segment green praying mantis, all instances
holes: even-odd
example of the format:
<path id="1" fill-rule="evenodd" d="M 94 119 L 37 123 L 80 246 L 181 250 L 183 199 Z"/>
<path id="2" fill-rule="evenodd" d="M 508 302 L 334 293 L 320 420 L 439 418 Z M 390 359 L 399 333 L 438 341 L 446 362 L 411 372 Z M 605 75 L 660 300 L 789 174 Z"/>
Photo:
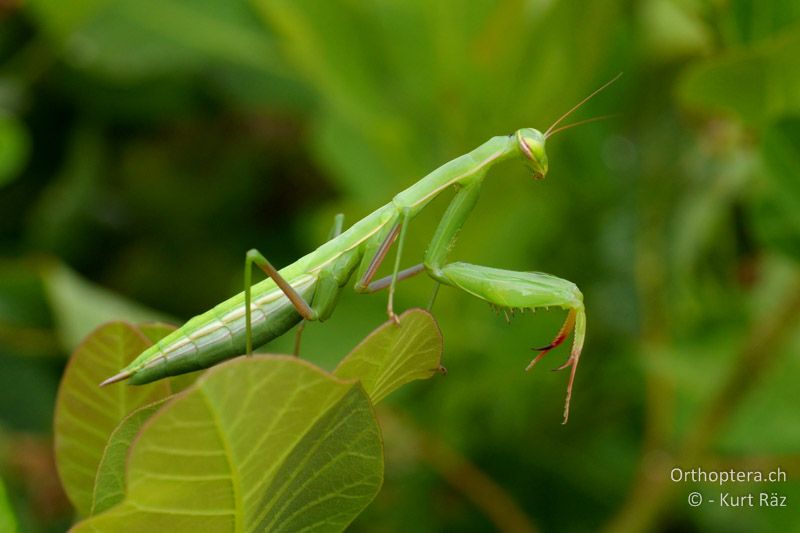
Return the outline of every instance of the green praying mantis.
<path id="1" fill-rule="evenodd" d="M 252 349 L 282 335 L 300 322 L 300 332 L 306 321 L 324 321 L 333 313 L 339 292 L 356 272 L 356 292 L 373 292 L 388 288 L 387 312 L 390 319 L 399 325 L 393 306 L 396 283 L 424 271 L 439 284 L 456 287 L 497 307 L 523 310 L 554 307 L 566 309 L 567 317 L 553 341 L 543 348 L 535 348 L 539 353 L 527 366 L 528 371 L 547 353 L 561 344 L 574 332 L 570 358 L 556 370 L 571 368 L 566 394 L 563 423 L 567 423 L 575 375 L 585 338 L 586 320 L 582 292 L 571 282 L 545 273 L 511 271 L 460 262 L 447 263 L 447 258 L 461 228 L 472 211 L 487 173 L 494 165 L 509 159 L 521 159 L 527 163 L 536 179 L 543 179 L 549 170 L 545 144 L 548 137 L 564 129 L 607 117 L 598 117 L 559 127 L 562 121 L 598 93 L 618 79 L 618 75 L 585 98 L 554 122 L 544 133 L 532 128 L 520 129 L 511 135 L 493 137 L 472 151 L 443 165 L 394 197 L 390 202 L 343 231 L 343 215 L 337 215 L 329 240 L 317 249 L 278 271 L 257 249 L 247 251 L 244 275 L 244 291 L 189 321 L 144 351 L 122 371 L 103 382 L 101 386 L 125 380 L 137 385 L 208 367 L 244 353 L 251 354 Z M 401 270 L 400 265 L 408 223 L 438 195 L 452 188 L 456 191 L 427 249 L 423 263 Z M 392 275 L 373 280 L 389 250 L 396 241 L 397 249 Z M 256 284 L 252 283 L 253 264 L 263 270 L 268 278 Z"/>

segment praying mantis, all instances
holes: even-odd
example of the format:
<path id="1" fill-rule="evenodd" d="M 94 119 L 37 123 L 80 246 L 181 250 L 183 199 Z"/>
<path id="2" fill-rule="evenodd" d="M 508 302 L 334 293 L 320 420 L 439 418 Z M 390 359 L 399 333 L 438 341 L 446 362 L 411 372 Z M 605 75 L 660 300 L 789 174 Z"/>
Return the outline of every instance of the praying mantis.
<path id="1" fill-rule="evenodd" d="M 582 293 L 572 282 L 545 273 L 512 271 L 461 262 L 448 263 L 447 258 L 460 230 L 476 204 L 484 179 L 494 165 L 509 159 L 523 159 L 532 170 L 534 179 L 543 179 L 549 171 L 545 143 L 549 136 L 574 126 L 605 118 L 598 117 L 559 127 L 562 121 L 598 93 L 618 79 L 618 74 L 565 113 L 544 132 L 530 128 L 521 129 L 510 135 L 493 137 L 470 152 L 443 165 L 395 196 L 391 201 L 343 231 L 343 215 L 337 215 L 329 240 L 315 250 L 279 271 L 256 248 L 247 252 L 244 275 L 244 291 L 193 318 L 143 352 L 123 370 L 103 382 L 101 386 L 125 380 L 136 386 L 167 377 L 205 368 L 244 353 L 251 354 L 252 349 L 284 334 L 297 324 L 302 328 L 306 321 L 324 321 L 332 315 L 339 294 L 355 272 L 356 276 L 355 291 L 363 293 L 388 289 L 387 315 L 399 326 L 399 320 L 394 311 L 394 295 L 397 282 L 424 272 L 436 282 L 458 288 L 496 307 L 522 310 L 557 307 L 567 310 L 566 319 L 552 342 L 542 348 L 533 348 L 539 352 L 527 367 L 528 371 L 547 353 L 561 344 L 574 332 L 573 343 L 568 360 L 555 370 L 570 368 L 562 423 L 568 420 L 573 385 L 586 334 L 586 317 Z M 453 187 L 456 191 L 437 228 L 421 264 L 400 270 L 404 242 L 409 222 L 437 196 Z M 377 272 L 395 241 L 397 245 L 393 274 L 374 281 Z M 254 264 L 265 272 L 269 278 L 255 284 L 251 283 Z"/>

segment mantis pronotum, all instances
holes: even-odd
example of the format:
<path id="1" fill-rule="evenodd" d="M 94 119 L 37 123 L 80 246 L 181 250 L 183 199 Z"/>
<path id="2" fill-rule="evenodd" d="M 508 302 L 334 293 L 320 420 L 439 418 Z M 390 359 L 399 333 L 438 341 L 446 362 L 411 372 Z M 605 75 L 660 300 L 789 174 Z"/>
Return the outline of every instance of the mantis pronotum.
<path id="1" fill-rule="evenodd" d="M 605 117 L 600 117 L 558 127 L 565 118 L 619 77 L 619 75 L 592 93 L 563 115 L 543 133 L 535 129 L 520 129 L 511 135 L 494 137 L 470 152 L 443 165 L 394 197 L 391 201 L 342 232 L 342 215 L 337 216 L 330 239 L 319 248 L 279 271 L 259 252 L 253 248 L 246 254 L 244 291 L 194 318 L 146 350 L 121 372 L 105 381 L 101 385 L 129 379 L 131 384 L 143 384 L 169 376 L 209 367 L 228 358 L 251 352 L 253 345 L 261 345 L 281 335 L 304 320 L 324 321 L 332 314 L 338 294 L 356 271 L 356 292 L 371 292 L 389 288 L 387 311 L 390 318 L 399 323 L 393 309 L 393 298 L 397 282 L 424 271 L 438 283 L 459 288 L 498 307 L 524 310 L 555 306 L 568 310 L 566 320 L 553 341 L 541 349 L 528 366 L 528 370 L 549 351 L 558 346 L 574 331 L 574 338 L 570 356 L 559 370 L 571 367 L 564 409 L 564 424 L 568 418 L 573 383 L 585 336 L 585 313 L 582 294 L 573 283 L 545 273 L 510 271 L 459 262 L 447 263 L 446 259 L 459 231 L 475 205 L 485 176 L 495 164 L 508 159 L 521 158 L 529 165 L 536 179 L 544 178 L 548 170 L 545 142 L 549 136 L 568 128 Z M 452 186 L 456 192 L 433 237 L 422 263 L 404 270 L 399 270 L 407 224 L 434 198 Z M 385 278 L 374 280 L 377 271 L 395 241 L 397 249 L 393 273 Z M 262 269 L 270 277 L 254 285 L 250 279 L 253 264 Z"/>

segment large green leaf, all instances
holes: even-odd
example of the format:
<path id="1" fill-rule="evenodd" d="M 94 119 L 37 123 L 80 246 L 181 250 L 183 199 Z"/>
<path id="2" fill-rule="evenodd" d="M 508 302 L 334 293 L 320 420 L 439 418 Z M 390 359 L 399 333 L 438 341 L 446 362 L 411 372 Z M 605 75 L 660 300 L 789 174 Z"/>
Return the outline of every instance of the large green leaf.
<path id="1" fill-rule="evenodd" d="M 438 370 L 442 351 L 442 338 L 434 318 L 424 310 L 414 309 L 401 314 L 399 327 L 390 321 L 379 327 L 358 345 L 340 364 L 334 374 L 341 379 L 359 379 L 373 402 L 379 401 L 392 391 L 411 380 L 428 378 Z M 142 407 L 131 413 L 121 422 L 110 436 L 97 473 L 94 490 L 94 499 L 92 514 L 98 514 L 121 502 L 125 493 L 124 473 L 128 448 L 135 439 L 142 426 L 163 405 L 163 400 Z M 157 340 L 174 328 L 160 324 L 139 325 L 140 330 L 153 340 Z M 181 385 L 188 386 L 193 380 L 187 379 Z M 187 376 L 196 379 L 196 372 Z M 173 390 L 177 386 L 172 379 Z"/>
<path id="2" fill-rule="evenodd" d="M 346 379 L 359 379 L 373 402 L 377 403 L 390 393 L 404 384 L 417 379 L 427 379 L 441 370 L 440 361 L 442 350 L 442 336 L 434 318 L 428 312 L 421 309 L 412 309 L 400 315 L 400 326 L 389 320 L 370 334 L 338 365 L 334 372 L 336 376 Z"/>
<path id="3" fill-rule="evenodd" d="M 162 399 L 136 409 L 123 419 L 110 435 L 98 467 L 94 487 L 91 514 L 98 514 L 121 502 L 124 498 L 125 488 L 124 478 L 125 470 L 125 463 L 129 447 L 137 435 L 143 424 L 159 409 L 166 399 Z"/>
<path id="4" fill-rule="evenodd" d="M 360 384 L 340 380 L 303 361 L 285 356 L 238 357 L 203 374 L 192 387 L 168 401 L 144 426 L 129 452 L 126 499 L 119 505 L 78 525 L 75 531 L 155 531 L 162 530 L 223 531 L 296 531 L 304 529 L 342 530 L 373 499 L 382 482 L 383 468 L 380 432 L 369 400 Z"/>
<path id="5" fill-rule="evenodd" d="M 122 384 L 101 389 L 98 384 L 124 367 L 152 343 L 138 329 L 129 324 L 121 322 L 112 322 L 99 328 L 86 339 L 73 354 L 68 364 L 60 385 L 56 403 L 55 424 L 55 450 L 58 471 L 67 494 L 81 515 L 88 515 L 91 509 L 96 473 L 110 434 L 127 415 L 139 407 L 169 396 L 171 392 L 168 380 L 139 387 L 129 387 Z"/>

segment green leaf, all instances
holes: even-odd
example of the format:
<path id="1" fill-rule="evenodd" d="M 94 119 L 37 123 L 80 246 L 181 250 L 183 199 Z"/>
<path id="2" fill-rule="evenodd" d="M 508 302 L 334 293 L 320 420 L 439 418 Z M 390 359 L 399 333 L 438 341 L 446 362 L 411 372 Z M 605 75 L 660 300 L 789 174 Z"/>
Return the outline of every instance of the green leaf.
<path id="1" fill-rule="evenodd" d="M 144 425 L 128 456 L 127 494 L 122 504 L 78 524 L 74 531 L 156 531 L 160 530 L 223 531 L 297 531 L 305 529 L 340 531 L 374 498 L 383 480 L 383 462 L 380 432 L 369 400 L 360 384 L 342 381 L 297 358 L 280 356 L 240 357 L 205 372 L 192 387 L 171 399 Z"/>
<path id="2" fill-rule="evenodd" d="M 411 309 L 401 314 L 399 328 L 393 321 L 388 321 L 370 334 L 346 357 L 339 364 L 333 373 L 340 379 L 359 379 L 375 405 L 389 394 L 404 384 L 417 379 L 428 379 L 440 370 L 440 363 L 443 346 L 441 333 L 435 320 L 431 314 L 421 309 Z"/>
<path id="3" fill-rule="evenodd" d="M 58 472 L 68 496 L 81 515 L 88 515 L 92 506 L 92 495 L 97 470 L 110 435 L 124 417 L 141 406 L 146 405 L 170 395 L 172 390 L 166 380 L 138 387 L 118 385 L 101 389 L 98 384 L 124 367 L 152 343 L 136 328 L 129 324 L 121 322 L 113 322 L 100 327 L 85 340 L 73 354 L 64 373 L 57 395 L 55 421 L 55 451 Z"/>
<path id="4" fill-rule="evenodd" d="M 53 311 L 60 339 L 65 347 L 72 350 L 94 329 L 110 320 L 126 320 L 134 323 L 150 321 L 165 321 L 170 319 L 162 314 L 144 307 L 110 291 L 94 285 L 83 279 L 63 264 L 55 263 L 43 270 L 45 289 Z"/>
<path id="5" fill-rule="evenodd" d="M 129 447 L 133 441 L 144 423 L 160 408 L 166 399 L 162 399 L 137 409 L 125 417 L 110 435 L 98 467 L 94 487 L 91 514 L 95 515 L 108 509 L 121 502 L 124 498 L 125 486 L 124 482 L 125 464 Z"/>
<path id="6" fill-rule="evenodd" d="M 159 409 L 166 399 L 165 398 L 139 408 L 127 415 L 114 430 L 110 435 L 97 470 L 93 494 L 92 515 L 97 514 L 121 502 L 124 496 L 124 484 L 125 462 L 129 447 L 143 424 Z M 153 344 L 177 328 L 172 325 L 155 322 L 138 325 L 138 329 Z M 168 378 L 172 391 L 180 391 L 192 384 L 199 374 L 199 372 Z"/>

